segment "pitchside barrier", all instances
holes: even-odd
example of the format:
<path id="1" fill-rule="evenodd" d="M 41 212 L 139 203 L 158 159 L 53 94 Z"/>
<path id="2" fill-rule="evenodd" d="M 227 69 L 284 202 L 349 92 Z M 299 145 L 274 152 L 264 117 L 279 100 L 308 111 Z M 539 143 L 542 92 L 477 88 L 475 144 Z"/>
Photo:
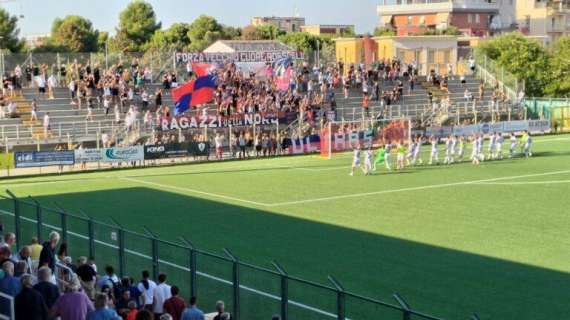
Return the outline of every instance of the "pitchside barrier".
<path id="1" fill-rule="evenodd" d="M 8 197 L 0 195 L 0 216 L 6 231 L 14 231 L 17 249 L 34 236 L 45 241 L 51 231 L 59 231 L 62 241 L 68 243 L 68 252 L 71 257 L 87 256 L 96 258 L 96 263 L 102 268 L 106 265 L 113 265 L 120 276 L 138 276 L 142 270 L 149 270 L 155 280 L 160 272 L 168 275 L 169 283 L 176 284 L 186 298 L 193 296 L 199 297 L 202 306 L 214 306 L 216 301 L 224 300 L 232 314 L 232 319 L 241 320 L 270 319 L 273 314 L 280 314 L 282 319 L 356 319 L 417 320 L 421 319 L 436 320 L 442 319 L 415 310 L 398 294 L 393 294 L 394 302 L 386 302 L 348 291 L 332 276 L 327 276 L 330 284 L 326 285 L 303 279 L 289 274 L 275 261 L 271 262 L 273 269 L 250 264 L 241 260 L 226 249 L 221 253 L 208 252 L 195 247 L 188 238 L 180 237 L 180 243 L 162 239 L 147 228 L 141 233 L 128 230 L 111 218 L 114 223 L 106 223 L 95 220 L 79 210 L 80 215 L 70 213 L 58 205 L 54 208 L 45 207 L 31 197 L 20 199 L 7 190 Z"/>

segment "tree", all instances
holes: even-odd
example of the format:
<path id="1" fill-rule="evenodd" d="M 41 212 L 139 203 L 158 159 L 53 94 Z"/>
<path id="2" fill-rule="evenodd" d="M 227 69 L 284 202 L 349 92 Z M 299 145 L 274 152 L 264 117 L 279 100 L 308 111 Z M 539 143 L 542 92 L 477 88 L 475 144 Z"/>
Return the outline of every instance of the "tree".
<path id="1" fill-rule="evenodd" d="M 548 53 L 544 47 L 536 41 L 525 37 L 519 33 L 510 33 L 505 35 L 488 40 L 484 42 L 477 48 L 478 52 L 485 55 L 508 73 L 520 80 L 525 80 L 526 95 L 539 97 L 545 94 L 545 89 L 551 80 L 550 72 L 549 57 Z"/>
<path id="2" fill-rule="evenodd" d="M 553 44 L 551 50 L 550 68 L 551 72 L 551 80 L 545 90 L 548 95 L 556 97 L 568 97 L 570 94 L 570 37 L 566 36 L 567 37 L 562 37 Z"/>
<path id="3" fill-rule="evenodd" d="M 12 16 L 5 10 L 0 8 L 0 49 L 6 49 L 12 52 L 17 52 L 21 50 L 24 46 L 24 42 L 18 37 L 20 31 L 17 26 L 18 19 L 16 16 Z"/>
<path id="4" fill-rule="evenodd" d="M 156 21 L 158 20 L 151 4 L 141 0 L 132 1 L 120 14 L 119 21 L 119 26 L 117 30 L 117 34 L 115 40 L 115 48 L 124 51 L 129 51 L 133 52 L 142 50 L 147 43 L 153 36 L 155 32 L 161 28 L 161 23 Z"/>
<path id="5" fill-rule="evenodd" d="M 373 35 L 376 36 L 395 36 L 396 34 L 395 30 L 383 27 L 376 27 L 374 30 Z"/>
<path id="6" fill-rule="evenodd" d="M 303 32 L 297 32 L 293 33 L 289 33 L 282 35 L 278 37 L 279 40 L 295 49 L 303 52 L 306 56 L 310 56 L 317 48 L 317 44 L 322 40 L 317 36 Z"/>
<path id="7" fill-rule="evenodd" d="M 70 15 L 62 19 L 56 18 L 52 24 L 51 37 L 49 38 L 47 47 L 64 49 L 64 51 L 79 52 L 91 52 L 98 51 L 98 42 L 99 32 L 93 28 L 91 21 L 81 16 Z"/>
<path id="8" fill-rule="evenodd" d="M 229 40 L 237 40 L 241 38 L 242 34 L 242 29 L 230 26 L 223 26 L 223 38 Z"/>
<path id="9" fill-rule="evenodd" d="M 191 42 L 188 34 L 190 29 L 190 25 L 185 23 L 174 23 L 169 29 L 165 30 L 157 30 L 151 39 L 148 43 L 146 47 L 147 50 L 153 50 L 162 51 L 166 50 L 171 51 L 183 51 L 187 49 Z"/>
<path id="10" fill-rule="evenodd" d="M 224 38 L 224 27 L 218 23 L 216 19 L 210 16 L 201 15 L 189 26 L 188 36 L 190 40 L 190 44 L 189 49 L 193 51 L 202 51 L 211 44 L 216 41 Z"/>
<path id="11" fill-rule="evenodd" d="M 276 27 L 272 25 L 268 25 L 258 26 L 249 25 L 244 28 L 242 32 L 242 39 L 247 40 L 276 40 L 279 36 L 283 36 L 285 33 Z"/>

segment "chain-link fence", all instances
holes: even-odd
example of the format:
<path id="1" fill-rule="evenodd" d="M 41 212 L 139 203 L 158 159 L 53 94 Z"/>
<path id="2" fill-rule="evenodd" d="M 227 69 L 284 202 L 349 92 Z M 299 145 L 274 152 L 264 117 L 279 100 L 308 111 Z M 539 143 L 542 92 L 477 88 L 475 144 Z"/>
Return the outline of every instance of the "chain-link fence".
<path id="1" fill-rule="evenodd" d="M 76 257 L 82 255 L 96 258 L 97 264 L 115 266 L 119 276 L 136 276 L 143 270 L 149 270 L 155 280 L 159 273 L 167 273 L 170 281 L 181 288 L 184 297 L 199 296 L 204 305 L 214 305 L 219 299 L 226 302 L 233 319 L 269 319 L 271 315 L 279 314 L 283 320 L 291 319 L 421 319 L 440 320 L 440 318 L 412 310 L 402 297 L 396 294 L 392 304 L 346 291 L 337 280 L 329 276 L 330 285 L 324 285 L 290 275 L 277 262 L 273 262 L 273 269 L 253 265 L 242 261 L 226 249 L 221 255 L 196 248 L 189 240 L 181 237 L 179 243 L 163 240 L 144 227 L 144 233 L 133 232 L 116 223 L 109 224 L 94 220 L 81 212 L 77 215 L 67 212 L 56 203 L 53 208 L 44 206 L 31 197 L 22 199 L 7 191 L 8 196 L 0 196 L 0 218 L 6 231 L 13 231 L 16 235 L 16 243 L 19 248 L 24 240 L 33 236 L 41 240 L 47 239 L 50 231 L 57 231 L 68 245 L 68 252 Z"/>

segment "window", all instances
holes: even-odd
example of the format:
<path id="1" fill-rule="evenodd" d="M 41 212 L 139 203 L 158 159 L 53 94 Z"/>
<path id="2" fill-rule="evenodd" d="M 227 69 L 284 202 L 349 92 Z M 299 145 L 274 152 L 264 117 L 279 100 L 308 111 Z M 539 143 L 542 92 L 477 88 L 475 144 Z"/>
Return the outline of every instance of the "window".
<path id="1" fill-rule="evenodd" d="M 412 25 L 413 23 L 413 16 L 408 16 L 407 19 L 407 23 L 408 25 Z"/>
<path id="2" fill-rule="evenodd" d="M 480 14 L 475 14 L 475 23 L 478 24 L 480 23 Z"/>
<path id="3" fill-rule="evenodd" d="M 469 24 L 473 23 L 473 16 L 472 14 L 468 14 L 468 15 L 467 19 L 468 17 L 468 22 Z"/>
<path id="4" fill-rule="evenodd" d="M 419 22 L 420 25 L 425 25 L 426 21 L 425 23 L 426 19 L 425 16 L 421 16 Z"/>

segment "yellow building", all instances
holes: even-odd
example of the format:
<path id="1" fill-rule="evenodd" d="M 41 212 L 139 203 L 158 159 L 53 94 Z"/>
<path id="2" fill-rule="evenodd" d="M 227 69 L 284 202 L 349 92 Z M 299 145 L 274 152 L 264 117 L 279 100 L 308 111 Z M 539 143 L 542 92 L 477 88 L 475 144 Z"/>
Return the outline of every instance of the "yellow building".
<path id="1" fill-rule="evenodd" d="M 547 43 L 554 41 L 560 37 L 566 35 L 570 35 L 570 0 L 517 0 L 515 7 L 515 14 L 519 31 L 528 36 L 537 39 Z"/>
<path id="2" fill-rule="evenodd" d="M 458 70 L 457 66 L 458 56 L 458 37 L 454 36 L 385 36 L 387 37 L 361 38 L 344 38 L 336 39 L 336 53 L 337 61 L 342 62 L 346 65 L 359 64 L 371 65 L 374 61 L 392 59 L 396 58 L 406 64 L 415 63 L 417 66 L 420 74 L 427 75 L 431 70 L 435 70 L 440 74 L 447 74 L 449 65 L 456 74 Z"/>
<path id="3" fill-rule="evenodd" d="M 315 25 L 309 25 L 301 26 L 301 31 L 306 32 L 318 36 L 323 35 L 327 35 L 342 36 L 343 34 L 350 33 L 354 31 L 354 25 L 324 25 L 319 24 Z"/>

